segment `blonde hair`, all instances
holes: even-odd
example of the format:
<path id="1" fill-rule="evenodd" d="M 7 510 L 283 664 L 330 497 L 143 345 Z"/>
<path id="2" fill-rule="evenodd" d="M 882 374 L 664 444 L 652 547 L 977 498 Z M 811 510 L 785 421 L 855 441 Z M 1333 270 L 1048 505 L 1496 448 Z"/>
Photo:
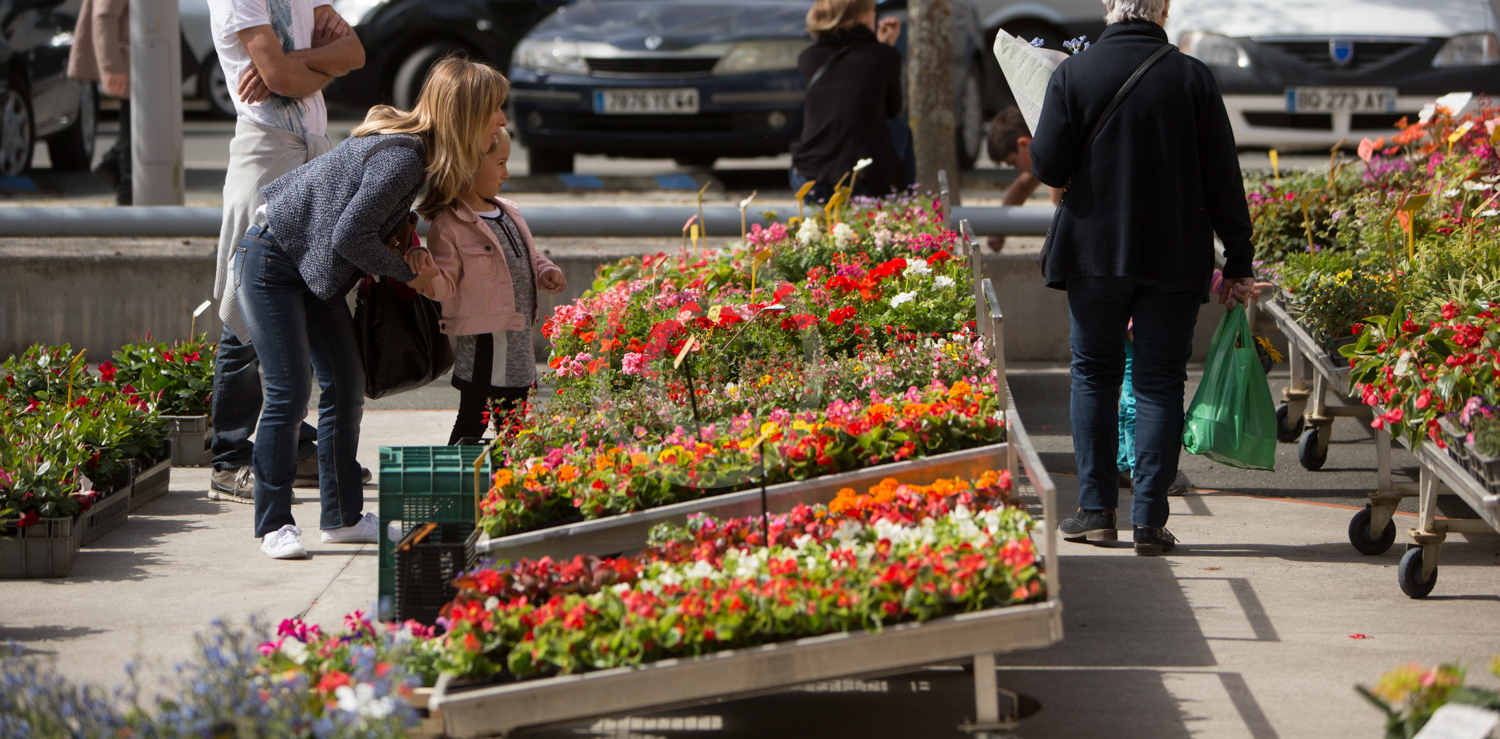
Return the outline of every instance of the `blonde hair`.
<path id="1" fill-rule="evenodd" d="M 495 68 L 451 54 L 433 64 L 413 110 L 405 112 L 386 105 L 376 106 L 369 111 L 364 122 L 350 132 L 351 137 L 387 134 L 411 134 L 421 137 L 428 148 L 425 189 L 416 206 L 417 213 L 429 219 L 455 203 L 471 187 L 480 157 L 487 146 L 481 142 L 481 134 L 490 124 L 493 113 L 503 105 L 510 89 L 508 80 Z"/>
<path id="2" fill-rule="evenodd" d="M 806 27 L 809 33 L 815 36 L 825 35 L 857 26 L 864 15 L 874 12 L 877 0 L 817 0 L 806 15 Z"/>

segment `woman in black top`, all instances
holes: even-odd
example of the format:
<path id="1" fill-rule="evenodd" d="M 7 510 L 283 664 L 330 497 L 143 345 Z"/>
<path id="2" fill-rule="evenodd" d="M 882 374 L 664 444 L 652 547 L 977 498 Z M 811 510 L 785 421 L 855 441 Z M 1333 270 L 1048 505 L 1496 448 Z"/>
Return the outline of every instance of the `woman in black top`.
<path id="1" fill-rule="evenodd" d="M 833 186 L 863 158 L 874 160 L 856 178 L 856 194 L 878 196 L 908 187 L 914 178 L 915 161 L 912 156 L 911 131 L 900 115 L 902 104 L 902 58 L 894 46 L 900 34 L 900 20 L 884 18 L 876 29 L 875 0 L 817 0 L 807 17 L 807 28 L 817 41 L 799 55 L 798 68 L 807 88 L 801 139 L 792 146 L 793 164 L 789 177 L 794 190 L 810 179 L 818 183 L 809 195 L 814 200 L 825 200 L 833 194 Z"/>

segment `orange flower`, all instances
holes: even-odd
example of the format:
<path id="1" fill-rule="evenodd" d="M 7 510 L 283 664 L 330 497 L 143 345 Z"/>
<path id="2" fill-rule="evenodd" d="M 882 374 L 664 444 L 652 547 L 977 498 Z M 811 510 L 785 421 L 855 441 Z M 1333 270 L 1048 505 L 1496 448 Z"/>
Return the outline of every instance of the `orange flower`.
<path id="1" fill-rule="evenodd" d="M 928 404 L 918 403 L 906 403 L 902 410 L 903 415 L 910 419 L 914 419 L 930 413 L 932 407 Z"/>
<path id="2" fill-rule="evenodd" d="M 578 468 L 570 464 L 566 464 L 558 469 L 557 474 L 558 479 L 563 482 L 569 482 L 575 479 L 579 476 L 580 472 Z"/>
<path id="3" fill-rule="evenodd" d="M 956 401 L 966 397 L 972 394 L 973 390 L 972 386 L 965 381 L 960 380 L 951 387 L 948 392 L 948 396 L 950 400 Z"/>

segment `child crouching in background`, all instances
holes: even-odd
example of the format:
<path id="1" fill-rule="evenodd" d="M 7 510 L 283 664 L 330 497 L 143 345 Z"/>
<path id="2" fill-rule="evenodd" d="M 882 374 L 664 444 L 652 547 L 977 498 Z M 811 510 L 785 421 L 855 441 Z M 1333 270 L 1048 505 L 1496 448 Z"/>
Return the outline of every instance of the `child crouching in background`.
<path id="1" fill-rule="evenodd" d="M 456 201 L 433 217 L 427 247 L 440 273 L 422 293 L 442 304 L 441 332 L 454 337 L 455 360 L 452 383 L 460 392 L 460 406 L 449 444 L 484 435 L 487 415 L 498 429 L 515 430 L 537 378 L 532 332 L 538 316 L 538 288 L 554 295 L 566 288 L 565 274 L 551 261 L 536 251 L 531 234 L 515 203 L 496 196 L 509 175 L 507 165 L 511 150 L 509 134 L 502 128 L 479 164 L 470 187 Z"/>

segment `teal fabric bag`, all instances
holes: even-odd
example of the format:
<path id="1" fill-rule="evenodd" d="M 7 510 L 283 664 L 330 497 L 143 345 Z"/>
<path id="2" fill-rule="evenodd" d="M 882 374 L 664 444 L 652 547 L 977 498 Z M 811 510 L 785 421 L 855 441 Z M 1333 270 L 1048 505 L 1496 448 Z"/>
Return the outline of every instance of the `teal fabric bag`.
<path id="1" fill-rule="evenodd" d="M 1255 349 L 1244 307 L 1237 304 L 1227 312 L 1213 335 L 1202 381 L 1188 409 L 1182 439 L 1185 450 L 1233 467 L 1274 471 L 1277 440 L 1275 411 L 1267 379 Z"/>

